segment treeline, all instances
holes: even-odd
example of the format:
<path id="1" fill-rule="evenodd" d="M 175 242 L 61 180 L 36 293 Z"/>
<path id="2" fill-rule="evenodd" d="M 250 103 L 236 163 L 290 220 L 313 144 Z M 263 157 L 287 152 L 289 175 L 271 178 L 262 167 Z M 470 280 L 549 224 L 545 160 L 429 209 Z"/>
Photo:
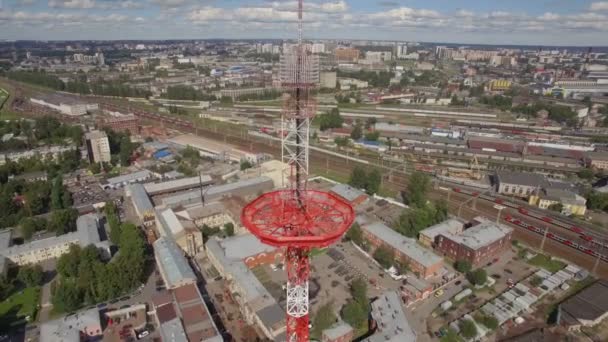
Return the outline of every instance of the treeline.
<path id="1" fill-rule="evenodd" d="M 145 90 L 132 87 L 119 81 L 98 81 L 90 84 L 83 81 L 70 81 L 66 83 L 56 76 L 48 74 L 43 70 L 36 70 L 32 71 L 14 71 L 6 73 L 9 79 L 31 84 L 38 85 L 61 91 L 65 91 L 84 95 L 91 94 L 104 96 L 127 97 L 134 97 L 147 98 L 153 94 L 149 90 Z"/>
<path id="2" fill-rule="evenodd" d="M 120 252 L 110 263 L 104 263 L 98 249 L 92 245 L 88 246 L 83 249 L 76 245 L 72 245 L 69 252 L 60 257 L 57 264 L 57 271 L 60 279 L 52 287 L 52 303 L 56 312 L 71 312 L 86 306 L 116 298 L 132 290 L 142 283 L 144 276 L 145 252 L 145 242 L 138 229 L 134 224 L 126 223 L 121 226 L 118 244 Z"/>
<path id="3" fill-rule="evenodd" d="M 495 95 L 493 96 L 482 96 L 479 100 L 480 104 L 484 104 L 492 108 L 496 108 L 505 111 L 511 109 L 512 105 L 512 98 L 507 96 L 499 95 Z"/>
<path id="4" fill-rule="evenodd" d="M 324 131 L 328 129 L 335 128 L 341 128 L 344 122 L 344 120 L 340 114 L 339 110 L 336 108 L 332 108 L 330 112 L 316 116 L 314 119 L 314 122 L 319 125 L 321 131 Z"/>
<path id="5" fill-rule="evenodd" d="M 265 91 L 260 94 L 247 94 L 238 96 L 238 100 L 241 101 L 253 101 L 274 100 L 280 97 L 283 93 L 277 90 L 270 89 Z"/>
<path id="6" fill-rule="evenodd" d="M 524 104 L 513 107 L 511 111 L 515 113 L 520 113 L 530 117 L 536 117 L 539 111 L 545 110 L 549 113 L 548 117 L 552 120 L 570 125 L 574 125 L 578 122 L 577 115 L 571 108 L 567 106 L 551 104 L 543 102 L 536 102 L 532 104 Z"/>
<path id="7" fill-rule="evenodd" d="M 368 195 L 372 195 L 378 193 L 380 189 L 382 178 L 380 171 L 376 169 L 374 169 L 368 172 L 362 167 L 356 166 L 353 170 L 351 174 L 350 179 L 348 184 L 355 188 L 360 189 L 364 189 Z"/>
<path id="8" fill-rule="evenodd" d="M 338 77 L 353 78 L 368 82 L 371 87 L 388 87 L 390 84 L 390 80 L 393 76 L 392 72 L 384 71 L 377 72 L 373 71 L 368 71 L 362 70 L 355 72 L 341 71 L 343 70 L 338 69 L 337 74 Z"/>

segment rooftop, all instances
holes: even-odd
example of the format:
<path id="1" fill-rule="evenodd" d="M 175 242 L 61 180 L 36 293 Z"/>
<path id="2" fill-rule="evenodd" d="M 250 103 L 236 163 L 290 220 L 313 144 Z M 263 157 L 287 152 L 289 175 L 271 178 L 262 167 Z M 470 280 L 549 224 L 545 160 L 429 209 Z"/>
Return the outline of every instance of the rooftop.
<path id="1" fill-rule="evenodd" d="M 119 184 L 132 182 L 136 181 L 140 179 L 146 179 L 150 177 L 151 177 L 151 172 L 147 170 L 142 170 L 136 172 L 107 179 L 107 184 Z"/>
<path id="2" fill-rule="evenodd" d="M 154 250 L 158 265 L 161 270 L 166 277 L 167 285 L 168 288 L 172 288 L 177 286 L 186 281 L 196 282 L 196 277 L 189 265 L 178 245 L 170 238 L 162 237 L 154 242 Z"/>
<path id="3" fill-rule="evenodd" d="M 540 174 L 534 173 L 514 172 L 501 170 L 496 172 L 497 179 L 499 183 L 515 184 L 519 185 L 523 185 L 533 187 L 542 187 L 546 184 L 546 180 L 544 176 Z"/>
<path id="4" fill-rule="evenodd" d="M 169 342 L 188 342 L 184 328 L 179 318 L 175 318 L 160 325 L 160 332 L 162 341 Z"/>
<path id="5" fill-rule="evenodd" d="M 88 140 L 97 139 L 107 138 L 107 133 L 106 135 L 105 131 L 94 130 L 94 131 L 87 132 L 84 137 Z"/>
<path id="6" fill-rule="evenodd" d="M 198 176 L 194 177 L 184 178 L 163 182 L 157 183 L 146 183 L 144 187 L 147 193 L 151 196 L 153 196 L 160 193 L 177 191 L 197 187 L 201 184 L 204 186 L 214 183 L 211 177 L 207 175 L 203 175 L 200 179 Z"/>
<path id="7" fill-rule="evenodd" d="M 430 251 L 417 244 L 416 240 L 406 237 L 402 235 L 380 222 L 362 226 L 362 228 L 377 237 L 385 243 L 427 268 L 442 262 L 442 258 Z"/>
<path id="8" fill-rule="evenodd" d="M 274 252 L 277 248 L 263 243 L 252 234 L 246 234 L 225 239 L 219 243 L 224 249 L 226 257 L 233 260 L 243 260 L 248 257 L 263 253 Z"/>
<path id="9" fill-rule="evenodd" d="M 512 229 L 505 225 L 501 224 L 497 224 L 491 221 L 485 220 L 480 220 L 479 224 L 470 228 L 459 234 L 444 233 L 442 235 L 451 240 L 467 247 L 473 250 L 479 249 L 503 238 L 507 235 L 512 232 Z"/>
<path id="10" fill-rule="evenodd" d="M 161 232 L 161 236 L 170 237 L 176 236 L 184 231 L 184 227 L 183 226 L 172 209 L 160 209 L 156 211 L 156 216 L 161 226 L 156 228 Z"/>
<path id="11" fill-rule="evenodd" d="M 93 329 L 99 329 L 99 335 L 101 335 L 101 328 L 100 315 L 97 308 L 93 308 L 76 314 L 66 316 L 66 317 L 46 322 L 40 325 L 40 342 L 55 342 L 76 341 L 80 341 L 80 332 L 88 328 Z"/>
<path id="12" fill-rule="evenodd" d="M 134 184 L 130 184 L 128 189 L 134 205 L 139 213 L 151 212 L 154 208 L 152 203 L 149 198 L 143 185 L 138 183 Z"/>
<path id="13" fill-rule="evenodd" d="M 329 190 L 346 200 L 350 202 L 354 201 L 361 196 L 366 196 L 365 193 L 358 189 L 354 188 L 349 185 L 345 184 L 338 184 L 336 185 Z"/>
<path id="14" fill-rule="evenodd" d="M 428 237 L 433 240 L 439 235 L 443 233 L 450 233 L 455 234 L 463 230 L 464 224 L 463 222 L 457 219 L 452 218 L 447 220 L 420 231 L 420 233 Z"/>
<path id="15" fill-rule="evenodd" d="M 599 280 L 593 284 L 568 299 L 560 305 L 560 310 L 564 316 L 569 316 L 569 317 L 573 323 L 583 320 L 593 321 L 597 319 L 608 312 L 608 281 L 604 280 Z"/>
<path id="16" fill-rule="evenodd" d="M 363 342 L 385 342 L 387 341 L 402 342 L 406 341 L 411 342 L 415 342 L 417 337 L 415 333 L 410 326 L 401 306 L 401 301 L 399 295 L 394 291 L 388 291 L 379 296 L 375 301 L 371 303 L 371 317 L 377 322 L 377 329 L 374 334 L 363 340 Z"/>
<path id="17" fill-rule="evenodd" d="M 323 336 L 328 338 L 332 340 L 334 340 L 343 336 L 351 332 L 353 332 L 353 329 L 348 323 L 341 321 L 329 328 L 323 331 Z"/>

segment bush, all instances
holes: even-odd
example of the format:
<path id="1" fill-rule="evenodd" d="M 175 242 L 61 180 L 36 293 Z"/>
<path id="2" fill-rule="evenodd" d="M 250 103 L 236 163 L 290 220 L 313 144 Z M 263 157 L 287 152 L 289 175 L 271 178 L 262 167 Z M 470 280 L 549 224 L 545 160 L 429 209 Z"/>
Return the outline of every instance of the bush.
<path id="1" fill-rule="evenodd" d="M 487 274 L 485 270 L 481 269 L 480 269 L 475 270 L 475 271 L 467 273 L 467 278 L 473 285 L 477 285 L 480 286 L 486 283 L 487 279 Z"/>
<path id="2" fill-rule="evenodd" d="M 477 336 L 477 328 L 473 321 L 465 319 L 461 321 L 459 325 L 460 329 L 460 334 L 467 339 L 471 339 Z"/>

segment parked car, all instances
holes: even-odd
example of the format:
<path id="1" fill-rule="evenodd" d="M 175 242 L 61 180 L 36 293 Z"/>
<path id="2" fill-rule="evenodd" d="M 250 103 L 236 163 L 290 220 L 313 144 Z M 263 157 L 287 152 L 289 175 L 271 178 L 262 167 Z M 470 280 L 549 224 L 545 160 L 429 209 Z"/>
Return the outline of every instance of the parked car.
<path id="1" fill-rule="evenodd" d="M 137 337 L 139 338 L 137 339 L 140 339 L 149 335 L 149 332 L 147 330 L 143 330 L 145 331 L 140 332 Z"/>
<path id="2" fill-rule="evenodd" d="M 434 296 L 437 298 L 441 297 L 444 293 L 444 290 L 443 289 L 439 289 L 437 292 L 436 291 Z"/>

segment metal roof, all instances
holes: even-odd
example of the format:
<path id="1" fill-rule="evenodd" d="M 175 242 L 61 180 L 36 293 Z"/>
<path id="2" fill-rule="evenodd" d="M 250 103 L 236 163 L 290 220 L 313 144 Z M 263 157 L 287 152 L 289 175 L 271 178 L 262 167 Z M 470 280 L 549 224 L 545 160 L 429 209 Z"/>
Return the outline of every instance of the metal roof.
<path id="1" fill-rule="evenodd" d="M 402 235 L 380 222 L 376 222 L 368 225 L 364 225 L 362 228 L 377 237 L 385 243 L 395 249 L 427 268 L 442 262 L 442 258 L 430 251 L 417 244 L 416 240 L 406 237 Z"/>
<path id="2" fill-rule="evenodd" d="M 464 226 L 464 222 L 454 218 L 452 218 L 447 220 L 420 231 L 420 233 L 434 240 L 437 236 L 443 233 L 450 233 L 455 234 L 462 230 Z"/>
<path id="3" fill-rule="evenodd" d="M 546 179 L 543 175 L 535 173 L 529 173 L 519 172 L 505 171 L 501 170 L 496 172 L 497 179 L 499 183 L 511 184 L 522 185 L 533 187 L 544 187 L 546 183 Z"/>
<path id="4" fill-rule="evenodd" d="M 272 328 L 278 324 L 283 322 L 285 319 L 285 311 L 279 305 L 275 303 L 257 311 L 256 314 L 260 319 L 266 327 Z"/>
<path id="5" fill-rule="evenodd" d="M 147 183 L 143 185 L 147 193 L 152 196 L 159 193 L 176 191 L 193 188 L 198 186 L 202 183 L 203 186 L 208 185 L 214 183 L 211 177 L 207 175 L 203 175 L 199 180 L 199 176 L 173 180 L 164 182 L 156 183 Z"/>
<path id="6" fill-rule="evenodd" d="M 263 243 L 256 237 L 252 234 L 245 234 L 225 239 L 219 243 L 224 249 L 226 257 L 235 260 L 242 260 L 248 257 L 260 254 L 261 253 L 267 253 L 275 251 L 277 248 Z"/>
<path id="7" fill-rule="evenodd" d="M 137 183 L 129 185 L 128 190 L 134 205 L 138 213 L 142 214 L 144 213 L 153 211 L 154 207 L 148 196 L 144 187 L 142 184 Z"/>
<path id="8" fill-rule="evenodd" d="M 107 184 L 119 184 L 133 182 L 137 181 L 141 179 L 146 179 L 150 177 L 151 177 L 151 172 L 147 170 L 142 170 L 136 172 L 111 178 L 107 179 Z"/>
<path id="9" fill-rule="evenodd" d="M 168 209 L 156 210 L 156 216 L 160 222 L 161 227 L 157 227 L 161 233 L 162 236 L 166 236 L 171 237 L 175 236 L 184 231 L 184 228 L 172 209 Z"/>
<path id="10" fill-rule="evenodd" d="M 161 237 L 153 244 L 157 262 L 161 270 L 166 277 L 167 285 L 168 288 L 172 288 L 186 281 L 196 282 L 196 277 L 189 265 L 178 245 L 171 238 Z"/>
<path id="11" fill-rule="evenodd" d="M 163 342 L 188 342 L 184 328 L 181 322 L 180 318 L 177 317 L 160 325 L 160 332 Z"/>
<path id="12" fill-rule="evenodd" d="M 512 232 L 512 229 L 505 225 L 496 223 L 489 221 L 485 221 L 473 227 L 465 230 L 460 234 L 443 233 L 442 235 L 451 240 L 467 247 L 473 250 L 479 249 L 505 237 L 507 235 Z"/>
<path id="13" fill-rule="evenodd" d="M 394 291 L 388 291 L 379 296 L 375 301 L 371 303 L 371 317 L 377 322 L 377 329 L 374 334 L 363 340 L 365 342 L 407 341 L 410 342 L 415 342 L 417 338 L 416 334 L 410 326 L 401 306 L 401 301 L 399 295 Z"/>

